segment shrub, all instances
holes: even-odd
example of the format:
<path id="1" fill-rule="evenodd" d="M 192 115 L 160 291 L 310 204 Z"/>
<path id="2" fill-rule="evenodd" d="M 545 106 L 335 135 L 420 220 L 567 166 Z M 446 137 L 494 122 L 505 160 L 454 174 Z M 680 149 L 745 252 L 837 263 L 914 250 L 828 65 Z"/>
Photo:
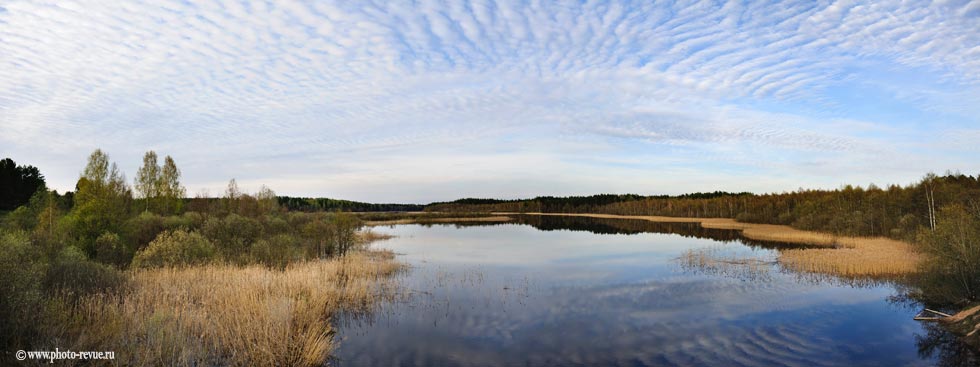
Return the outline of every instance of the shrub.
<path id="1" fill-rule="evenodd" d="M 303 225 L 301 231 L 308 246 L 308 253 L 313 257 L 325 258 L 334 255 L 336 251 L 334 239 L 334 226 L 319 217 Z"/>
<path id="2" fill-rule="evenodd" d="M 235 259 L 247 255 L 250 245 L 260 236 L 262 228 L 261 224 L 255 220 L 235 214 L 229 214 L 223 219 L 215 217 L 208 218 L 204 223 L 201 230 L 202 234 L 214 243 L 220 253 L 227 259 Z"/>
<path id="3" fill-rule="evenodd" d="M 111 232 L 105 232 L 95 240 L 96 254 L 96 260 L 103 263 L 115 265 L 121 267 L 128 265 L 131 261 L 133 254 L 131 250 L 122 240 L 119 235 Z"/>
<path id="4" fill-rule="evenodd" d="M 54 260 L 45 275 L 43 283 L 46 290 L 53 293 L 66 293 L 73 297 L 115 290 L 125 283 L 125 278 L 122 273 L 112 267 L 89 260 L 79 248 L 69 246 L 63 249 Z M 99 238 L 108 237 L 119 237 L 112 234 Z"/>
<path id="5" fill-rule="evenodd" d="M 162 232 L 165 230 L 163 222 L 163 217 L 149 212 L 144 212 L 139 215 L 131 219 L 127 222 L 128 236 L 133 244 L 135 249 L 141 249 L 145 247 Z"/>
<path id="6" fill-rule="evenodd" d="M 213 261 L 216 253 L 216 249 L 213 243 L 196 232 L 188 232 L 181 230 L 163 232 L 144 249 L 137 253 L 133 260 L 132 266 L 138 268 L 145 268 L 171 266 L 181 266 L 207 263 Z"/>
<path id="7" fill-rule="evenodd" d="M 263 216 L 263 221 L 264 229 L 265 233 L 270 235 L 275 234 L 282 234 L 290 232 L 290 228 L 289 223 L 285 220 L 281 218 L 269 215 Z"/>
<path id="8" fill-rule="evenodd" d="M 333 226 L 333 239 L 334 245 L 340 255 L 344 255 L 356 245 L 356 233 L 360 228 L 362 224 L 358 218 L 348 213 L 338 212 L 333 215 L 330 222 Z"/>
<path id="9" fill-rule="evenodd" d="M 36 330 L 37 311 L 41 308 L 43 299 L 41 282 L 44 272 L 44 264 L 37 261 L 40 257 L 40 250 L 31 245 L 28 235 L 23 231 L 8 233 L 0 232 L 0 350 L 11 350 L 29 340 Z"/>
<path id="10" fill-rule="evenodd" d="M 279 234 L 266 239 L 262 239 L 254 243 L 251 248 L 251 253 L 253 260 L 272 268 L 284 269 L 289 263 L 305 259 L 304 252 L 300 247 L 296 238 L 290 235 L 284 234 Z"/>
<path id="11" fill-rule="evenodd" d="M 195 230 L 200 229 L 203 224 L 204 220 L 204 216 L 197 212 L 185 212 L 182 216 L 183 220 L 188 226 L 188 230 Z"/>

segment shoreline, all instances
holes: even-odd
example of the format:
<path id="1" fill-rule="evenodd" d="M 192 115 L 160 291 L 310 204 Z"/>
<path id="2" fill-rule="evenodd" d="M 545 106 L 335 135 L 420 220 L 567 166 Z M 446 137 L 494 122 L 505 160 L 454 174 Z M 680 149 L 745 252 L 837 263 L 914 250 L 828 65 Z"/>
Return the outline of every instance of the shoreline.
<path id="1" fill-rule="evenodd" d="M 442 223 L 465 222 L 508 222 L 514 220 L 508 216 L 496 215 L 495 216 L 479 217 L 456 217 L 434 218 L 411 218 L 387 220 L 375 221 L 365 221 L 362 223 L 366 226 L 380 226 L 406 224 L 419 224 Z"/>
<path id="2" fill-rule="evenodd" d="M 816 248 L 798 249 L 780 249 L 778 262 L 785 267 L 799 272 L 835 275 L 851 278 L 885 279 L 903 276 L 915 273 L 921 256 L 915 252 L 910 243 L 882 237 L 868 237 L 838 236 L 826 233 L 802 230 L 783 225 L 761 224 L 739 222 L 729 218 L 706 218 L 600 214 L 592 213 L 531 213 L 494 212 L 493 215 L 519 215 L 568 216 L 614 219 L 632 219 L 671 223 L 697 223 L 706 228 L 739 230 L 744 237 L 755 240 L 784 242 L 796 244 L 820 246 Z"/>

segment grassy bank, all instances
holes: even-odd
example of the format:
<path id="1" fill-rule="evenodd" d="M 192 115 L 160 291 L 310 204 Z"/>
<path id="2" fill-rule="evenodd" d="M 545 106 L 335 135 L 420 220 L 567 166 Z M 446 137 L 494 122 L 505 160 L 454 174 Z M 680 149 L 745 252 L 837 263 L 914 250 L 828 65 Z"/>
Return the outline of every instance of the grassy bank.
<path id="1" fill-rule="evenodd" d="M 117 294 L 97 294 L 80 298 L 71 313 L 58 313 L 66 317 L 51 323 L 50 347 L 70 345 L 73 350 L 116 350 L 115 364 L 141 366 L 168 365 L 176 366 L 219 365 L 247 366 L 256 365 L 312 366 L 327 362 L 334 346 L 331 316 L 339 311 L 370 312 L 379 299 L 393 295 L 391 277 L 402 268 L 390 252 L 362 252 L 358 251 L 342 257 L 291 264 L 282 271 L 259 265 L 241 266 L 214 264 L 180 268 L 176 267 L 135 270 L 128 272 L 129 286 Z"/>
<path id="2" fill-rule="evenodd" d="M 574 216 L 601 218 L 636 219 L 658 222 L 697 223 L 706 228 L 727 229 L 739 230 L 746 238 L 764 241 L 773 241 L 815 246 L 810 248 L 794 249 L 780 249 L 777 261 L 786 268 L 797 271 L 852 277 L 883 278 L 906 275 L 915 272 L 920 260 L 920 255 L 915 252 L 910 244 L 896 240 L 878 237 L 837 236 L 824 233 L 800 230 L 784 225 L 745 223 L 726 218 L 703 218 L 599 214 L 523 213 L 535 215 Z M 517 213 L 494 213 L 500 215 Z"/>

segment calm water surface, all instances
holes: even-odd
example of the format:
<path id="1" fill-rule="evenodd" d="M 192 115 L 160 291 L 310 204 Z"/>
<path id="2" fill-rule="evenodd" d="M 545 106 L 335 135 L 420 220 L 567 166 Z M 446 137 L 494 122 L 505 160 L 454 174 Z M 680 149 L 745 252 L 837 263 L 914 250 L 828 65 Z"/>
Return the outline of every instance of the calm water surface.
<path id="1" fill-rule="evenodd" d="M 956 355 L 950 356 L 948 335 L 911 320 L 916 310 L 887 300 L 897 293 L 892 285 L 857 285 L 789 273 L 768 262 L 776 255 L 770 244 L 742 242 L 735 231 L 704 230 L 692 225 L 656 225 L 633 221 L 527 217 L 524 224 L 502 224 L 486 226 L 436 226 L 406 225 L 374 229 L 397 237 L 374 246 L 391 249 L 413 267 L 399 281 L 410 294 L 404 299 L 383 304 L 377 312 L 367 317 L 343 317 L 339 329 L 338 365 L 345 366 L 755 366 L 908 366 L 956 365 Z M 733 257 L 761 259 L 763 265 L 743 268 L 690 267 L 679 259 L 685 252 L 707 250 Z"/>

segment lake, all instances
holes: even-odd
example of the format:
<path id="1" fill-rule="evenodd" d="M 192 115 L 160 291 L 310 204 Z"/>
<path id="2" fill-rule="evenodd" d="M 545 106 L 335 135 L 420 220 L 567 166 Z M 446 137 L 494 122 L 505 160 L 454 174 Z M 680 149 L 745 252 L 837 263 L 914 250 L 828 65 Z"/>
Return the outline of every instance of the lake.
<path id="1" fill-rule="evenodd" d="M 907 366 L 958 365 L 969 351 L 937 327 L 911 320 L 918 309 L 905 303 L 890 300 L 900 293 L 893 284 L 843 281 L 833 278 L 802 275 L 784 271 L 774 262 L 778 244 L 742 240 L 736 231 L 703 229 L 693 224 L 662 224 L 633 220 L 524 216 L 517 223 L 469 225 L 404 225 L 373 229 L 398 237 L 372 245 L 391 250 L 412 267 L 399 280 L 407 296 L 381 305 L 372 315 L 341 315 L 337 336 L 339 343 L 335 364 L 346 366 L 878 366 Z M 691 252 L 713 254 L 722 259 L 752 259 L 752 262 L 726 261 L 705 264 L 689 262 Z"/>

